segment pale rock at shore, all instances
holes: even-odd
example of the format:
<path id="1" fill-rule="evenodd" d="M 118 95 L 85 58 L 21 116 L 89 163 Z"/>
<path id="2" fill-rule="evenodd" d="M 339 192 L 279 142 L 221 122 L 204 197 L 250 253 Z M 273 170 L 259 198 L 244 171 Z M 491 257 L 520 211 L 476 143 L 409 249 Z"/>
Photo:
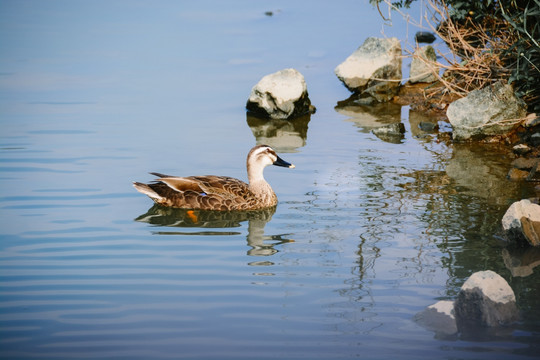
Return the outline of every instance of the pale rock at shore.
<path id="1" fill-rule="evenodd" d="M 428 46 L 418 47 L 415 51 L 411 63 L 409 79 L 409 83 L 430 83 L 434 82 L 438 80 L 436 75 L 435 75 L 434 71 L 438 72 L 438 68 L 436 65 L 436 55 L 435 51 L 431 45 L 426 45 Z"/>
<path id="2" fill-rule="evenodd" d="M 370 37 L 342 63 L 335 68 L 335 74 L 351 92 L 354 92 L 364 96 L 370 96 L 381 102 L 390 101 L 399 90 L 400 84 L 402 77 L 402 54 L 400 41 L 396 38 L 380 38 Z"/>
<path id="3" fill-rule="evenodd" d="M 523 199 L 523 200 L 513 203 L 508 209 L 502 219 L 502 225 L 507 234 L 513 238 L 522 236 L 533 246 L 540 246 L 540 205 L 533 203 L 527 199 Z"/>
<path id="4" fill-rule="evenodd" d="M 482 89 L 472 91 L 465 97 L 452 102 L 448 107 L 447 112 L 448 119 L 453 127 L 453 136 L 454 140 L 466 140 L 474 138 L 482 138 L 488 136 L 505 134 L 512 130 L 520 124 L 519 119 L 523 119 L 526 114 L 526 105 L 515 95 L 512 86 L 498 82 Z"/>
<path id="5" fill-rule="evenodd" d="M 454 312 L 459 328 L 470 324 L 490 327 L 509 324 L 518 320 L 519 314 L 517 309 L 515 296 L 513 291 L 507 282 L 500 275 L 490 270 L 477 272 L 471 275 L 463 285 L 454 304 Z"/>
<path id="6" fill-rule="evenodd" d="M 306 82 L 302 74 L 295 69 L 289 68 L 265 76 L 253 87 L 249 98 L 246 105 L 247 110 L 257 116 L 276 119 L 289 119 L 315 112 L 308 95 Z"/>

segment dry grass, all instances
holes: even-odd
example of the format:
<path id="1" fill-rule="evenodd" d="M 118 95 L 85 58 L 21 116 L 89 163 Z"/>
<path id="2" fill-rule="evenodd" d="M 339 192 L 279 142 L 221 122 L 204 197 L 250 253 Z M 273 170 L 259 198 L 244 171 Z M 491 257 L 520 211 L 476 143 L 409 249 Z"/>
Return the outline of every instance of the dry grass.
<path id="1" fill-rule="evenodd" d="M 444 1 L 436 0 L 429 0 L 428 5 L 433 14 L 428 21 L 431 28 L 447 45 L 452 53 L 451 57 L 441 54 L 447 64 L 437 63 L 441 68 L 445 70 L 444 75 L 438 77 L 448 91 L 463 96 L 472 91 L 501 80 L 506 81 L 510 75 L 511 70 L 505 66 L 504 51 L 509 48 L 516 39 L 516 35 L 503 19 L 485 19 L 483 24 L 479 26 L 467 19 L 462 23 L 458 24 L 449 17 L 449 10 Z M 440 24 L 438 27 L 433 26 L 434 22 Z"/>
<path id="2" fill-rule="evenodd" d="M 460 97 L 466 96 L 470 91 L 481 88 L 501 80 L 506 81 L 512 71 L 505 65 L 504 50 L 509 48 L 516 40 L 517 35 L 504 19 L 488 18 L 479 26 L 468 20 L 457 23 L 450 16 L 450 11 L 444 0 L 427 0 L 427 11 L 423 18 L 427 26 L 417 23 L 399 9 L 394 8 L 389 0 L 385 0 L 386 4 L 406 18 L 408 22 L 420 28 L 434 32 L 447 44 L 450 53 L 443 53 L 439 49 L 435 49 L 441 61 L 432 62 L 414 54 L 414 50 L 410 51 L 405 50 L 411 57 L 415 57 L 425 63 L 443 86 L 441 87 L 434 86 L 426 96 L 434 96 L 441 91 Z M 443 74 L 438 74 L 442 68 Z"/>

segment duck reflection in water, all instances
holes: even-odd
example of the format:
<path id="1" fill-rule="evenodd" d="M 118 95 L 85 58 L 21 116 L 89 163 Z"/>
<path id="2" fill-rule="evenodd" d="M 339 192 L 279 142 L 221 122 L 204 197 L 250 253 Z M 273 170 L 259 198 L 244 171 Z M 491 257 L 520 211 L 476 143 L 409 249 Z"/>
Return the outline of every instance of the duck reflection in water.
<path id="1" fill-rule="evenodd" d="M 247 236 L 247 244 L 252 248 L 246 253 L 251 256 L 269 256 L 278 252 L 274 246 L 290 242 L 294 242 L 294 240 L 285 238 L 286 234 L 276 235 L 265 235 L 264 230 L 265 226 L 271 219 L 276 210 L 276 206 L 259 210 L 249 211 L 222 211 L 194 210 L 166 207 L 155 204 L 145 213 L 136 218 L 135 221 L 144 222 L 152 225 L 168 227 L 185 228 L 215 229 L 216 230 L 192 231 L 158 231 L 153 233 L 161 235 L 238 235 L 242 232 L 232 231 L 220 231 L 216 229 L 227 229 L 240 227 L 242 222 L 248 221 Z"/>

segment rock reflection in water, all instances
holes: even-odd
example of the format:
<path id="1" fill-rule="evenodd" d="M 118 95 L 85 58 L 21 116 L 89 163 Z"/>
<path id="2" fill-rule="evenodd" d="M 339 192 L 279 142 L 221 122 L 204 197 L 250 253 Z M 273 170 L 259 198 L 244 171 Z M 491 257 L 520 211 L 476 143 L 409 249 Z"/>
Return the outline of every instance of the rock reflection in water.
<path id="1" fill-rule="evenodd" d="M 440 159 L 439 164 L 431 169 L 418 170 L 402 174 L 402 178 L 410 180 L 399 185 L 403 188 L 405 197 L 412 197 L 415 203 L 424 201 L 424 211 L 418 217 L 425 224 L 427 239 L 437 239 L 436 245 L 445 256 L 443 262 L 450 276 L 448 295 L 455 296 L 454 292 L 461 284 L 461 279 L 467 278 L 471 272 L 485 270 L 485 264 L 491 264 L 490 269 L 502 273 L 507 269 L 515 276 L 526 276 L 533 273 L 533 267 L 540 265 L 540 255 L 536 250 L 528 251 L 517 249 L 503 248 L 503 244 L 493 235 L 502 232 L 501 219 L 512 199 L 519 199 L 527 195 L 524 188 L 518 184 L 508 181 L 505 176 L 508 168 L 508 152 L 496 146 L 473 144 L 454 144 L 450 147 L 434 147 L 427 143 L 425 148 L 430 148 L 434 156 Z M 513 287 L 516 294 L 529 290 L 516 282 Z"/>
<path id="2" fill-rule="evenodd" d="M 531 247 L 511 246 L 513 247 L 508 247 L 502 250 L 502 256 L 506 267 L 511 273 L 513 277 L 526 277 L 533 274 L 534 268 L 540 265 L 540 248 L 535 247 Z"/>
<path id="3" fill-rule="evenodd" d="M 511 155 L 496 146 L 480 146 L 477 144 L 455 144 L 452 156 L 446 167 L 446 172 L 451 179 L 455 182 L 462 192 L 468 195 L 482 198 L 492 205 L 507 206 L 508 199 L 514 199 L 521 198 L 519 183 L 507 181 L 506 177 L 509 160 L 503 161 L 501 160 Z"/>
<path id="4" fill-rule="evenodd" d="M 157 226 L 161 226 L 183 228 L 204 228 L 208 229 L 231 228 L 240 227 L 242 222 L 248 221 L 247 235 L 246 240 L 251 249 L 248 250 L 247 254 L 253 256 L 267 256 L 272 255 L 278 252 L 275 248 L 276 245 L 295 241 L 284 237 L 286 235 L 265 235 L 264 230 L 265 226 L 271 219 L 276 210 L 276 207 L 254 211 L 221 211 L 191 210 L 165 207 L 158 205 L 153 205 L 146 213 L 139 216 L 134 220 Z M 159 231 L 154 234 L 165 235 L 240 235 L 242 232 L 210 231 L 187 232 L 177 231 Z"/>
<path id="5" fill-rule="evenodd" d="M 307 115 L 290 120 L 268 119 L 260 119 L 247 113 L 247 122 L 253 133 L 256 139 L 257 144 L 265 144 L 274 148 L 277 152 L 288 153 L 297 152 L 299 148 L 305 146 L 307 137 L 308 127 L 311 115 Z"/>
<path id="6" fill-rule="evenodd" d="M 353 122 L 360 130 L 360 132 L 367 133 L 374 129 L 382 126 L 401 122 L 401 106 L 393 103 L 378 103 L 371 105 L 364 105 L 359 103 L 352 97 L 346 100 L 341 101 L 335 106 L 335 110 L 339 113 L 348 117 L 347 121 Z"/>
<path id="7" fill-rule="evenodd" d="M 496 147 L 466 144 L 454 144 L 452 149 L 443 150 L 443 152 L 432 151 L 433 155 L 441 159 L 440 169 L 416 171 L 403 175 L 415 179 L 413 183 L 400 184 L 403 188 L 419 187 L 414 190 L 421 194 L 458 195 L 465 195 L 486 200 L 487 204 L 499 207 L 508 205 L 508 199 L 516 199 L 522 196 L 522 189 L 519 183 L 511 182 L 506 179 L 506 173 L 508 169 L 508 162 L 503 159 L 510 154 Z M 451 203 L 449 198 L 440 203 Z"/>

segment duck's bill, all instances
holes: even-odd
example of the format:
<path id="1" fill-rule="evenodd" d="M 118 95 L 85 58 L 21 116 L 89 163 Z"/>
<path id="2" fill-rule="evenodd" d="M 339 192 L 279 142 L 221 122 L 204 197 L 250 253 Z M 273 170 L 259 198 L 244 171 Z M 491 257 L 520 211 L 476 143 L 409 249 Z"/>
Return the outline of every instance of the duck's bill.
<path id="1" fill-rule="evenodd" d="M 278 156 L 277 155 L 277 160 L 272 164 L 274 165 L 283 167 L 294 168 L 295 168 L 295 165 L 285 161 Z"/>

